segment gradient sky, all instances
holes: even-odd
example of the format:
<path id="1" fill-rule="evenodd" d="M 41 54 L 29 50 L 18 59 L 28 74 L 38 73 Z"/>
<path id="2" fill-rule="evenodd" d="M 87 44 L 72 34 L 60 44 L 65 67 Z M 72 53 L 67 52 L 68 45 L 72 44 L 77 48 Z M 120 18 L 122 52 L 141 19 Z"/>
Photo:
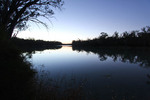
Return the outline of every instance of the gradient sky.
<path id="1" fill-rule="evenodd" d="M 71 40 L 85 39 L 97 37 L 99 36 L 101 32 L 106 32 L 110 35 L 112 35 L 116 30 L 120 33 L 124 32 L 125 31 L 140 30 L 141 28 L 146 26 L 150 26 L 150 0 L 64 0 L 65 2 L 64 7 L 63 5 L 62 11 L 58 10 L 55 11 L 55 14 L 53 18 L 51 18 L 51 23 L 45 20 L 46 19 L 41 19 L 45 22 L 48 22 L 49 28 L 48 30 L 42 26 L 41 25 L 37 26 L 36 24 L 32 23 L 31 23 L 29 28 L 25 31 L 19 32 L 18 37 L 25 38 L 32 38 L 46 40 L 53 41 L 53 40 L 57 41 L 61 41 L 63 43 L 70 43 L 73 41 Z"/>

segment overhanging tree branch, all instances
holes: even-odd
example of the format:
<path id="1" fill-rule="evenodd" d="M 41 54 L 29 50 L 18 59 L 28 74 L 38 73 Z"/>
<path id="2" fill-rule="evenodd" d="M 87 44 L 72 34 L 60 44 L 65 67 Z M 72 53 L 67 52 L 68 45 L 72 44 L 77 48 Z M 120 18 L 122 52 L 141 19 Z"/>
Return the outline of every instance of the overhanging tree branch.
<path id="1" fill-rule="evenodd" d="M 26 25 L 27 22 L 30 21 L 42 24 L 43 25 L 46 27 L 47 27 L 46 23 L 45 23 L 38 19 L 39 17 L 43 17 L 49 20 L 54 13 L 53 9 L 51 8 L 56 8 L 61 9 L 62 6 L 64 2 L 61 0 L 1 0 L 0 3 L 0 31 L 4 31 L 2 32 L 5 33 L 5 37 L 10 38 L 11 38 L 12 33 L 15 28 L 20 29 L 22 29 L 27 26 Z M 1 33 L 0 35 L 2 36 Z"/>

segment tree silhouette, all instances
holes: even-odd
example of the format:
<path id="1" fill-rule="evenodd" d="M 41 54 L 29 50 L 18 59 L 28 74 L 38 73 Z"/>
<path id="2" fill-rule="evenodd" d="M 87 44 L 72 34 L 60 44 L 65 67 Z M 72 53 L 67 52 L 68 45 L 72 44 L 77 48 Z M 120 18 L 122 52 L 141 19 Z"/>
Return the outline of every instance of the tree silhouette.
<path id="1" fill-rule="evenodd" d="M 117 40 L 119 38 L 119 34 L 116 30 L 116 33 L 115 31 L 112 37 L 116 38 Z"/>
<path id="2" fill-rule="evenodd" d="M 63 6 L 63 1 L 61 0 L 0 0 L 0 38 L 3 39 L 9 40 L 11 37 L 14 29 L 17 29 L 22 30 L 26 28 L 28 20 L 33 22 L 43 24 L 45 27 L 46 25 L 47 24 L 38 19 L 39 17 L 43 17 L 49 20 L 50 16 L 54 14 L 54 10 L 51 8 L 61 8 L 62 4 Z"/>
<path id="3" fill-rule="evenodd" d="M 137 30 L 129 32 L 125 31 L 126 32 L 123 32 L 120 36 L 118 32 L 115 32 L 112 36 L 108 36 L 108 34 L 104 32 L 99 33 L 102 34 L 98 37 L 93 39 L 83 40 L 78 41 L 74 41 L 73 40 L 72 45 L 75 46 L 81 47 L 79 46 L 86 47 L 86 46 L 93 47 L 109 46 L 126 46 L 137 47 L 135 46 L 140 47 L 150 47 L 150 27 L 148 26 L 145 27 L 140 30 L 142 31 L 137 31 Z"/>
<path id="4" fill-rule="evenodd" d="M 99 38 L 105 39 L 108 35 L 107 33 L 103 32 L 99 33 L 101 34 Z"/>

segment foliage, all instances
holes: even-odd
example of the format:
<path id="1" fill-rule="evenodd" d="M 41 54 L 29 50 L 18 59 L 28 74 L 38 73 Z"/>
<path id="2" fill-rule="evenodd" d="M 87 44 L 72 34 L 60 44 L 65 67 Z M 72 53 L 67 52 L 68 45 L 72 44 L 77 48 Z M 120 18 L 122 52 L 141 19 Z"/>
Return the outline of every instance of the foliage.
<path id="1" fill-rule="evenodd" d="M 54 10 L 51 8 L 61 8 L 62 4 L 63 6 L 63 1 L 61 0 L 1 0 L 0 3 L 0 26 L 1 38 L 5 38 L 10 39 L 12 35 L 14 29 L 16 28 L 20 30 L 28 28 L 27 27 L 27 22 L 30 21 L 37 23 L 44 24 L 42 25 L 46 26 L 46 24 L 37 18 L 42 17 L 43 17 L 49 20 L 50 17 L 54 14 Z"/>
<path id="2" fill-rule="evenodd" d="M 18 50 L 12 45 L 8 43 L 9 44 L 2 44 L 1 42 L 0 47 L 1 45 L 0 54 L 0 61 L 1 59 L 0 66 L 1 68 L 0 73 L 0 77 L 1 81 L 0 90 L 1 94 L 0 99 L 11 100 L 30 100 L 32 99 L 32 95 L 33 93 L 31 89 L 33 85 L 31 80 L 34 76 L 35 71 L 33 70 L 31 65 L 30 63 L 26 61 L 26 58 L 22 56 L 19 50 Z"/>
<path id="3" fill-rule="evenodd" d="M 16 38 L 12 38 L 11 41 L 16 47 L 17 45 L 17 48 L 24 52 L 28 51 L 28 52 L 32 51 L 30 52 L 37 50 L 42 51 L 40 50 L 49 49 L 57 49 L 61 48 L 62 43 L 57 41 L 47 41 L 39 40 L 25 39 Z"/>
<path id="4" fill-rule="evenodd" d="M 142 27 L 141 31 L 134 31 L 128 32 L 126 31 L 119 35 L 119 34 L 120 33 L 116 32 L 111 36 L 108 37 L 108 34 L 104 32 L 102 32 L 100 36 L 97 38 L 85 40 L 86 41 L 81 40 L 77 41 L 73 41 L 72 44 L 74 46 L 91 46 L 89 47 L 94 46 L 94 47 L 105 46 L 144 46 L 149 47 L 150 45 L 150 27 L 148 26 L 143 28 Z"/>
<path id="5" fill-rule="evenodd" d="M 107 38 L 108 34 L 104 32 L 99 33 L 102 35 L 98 38 L 106 39 L 104 38 Z"/>

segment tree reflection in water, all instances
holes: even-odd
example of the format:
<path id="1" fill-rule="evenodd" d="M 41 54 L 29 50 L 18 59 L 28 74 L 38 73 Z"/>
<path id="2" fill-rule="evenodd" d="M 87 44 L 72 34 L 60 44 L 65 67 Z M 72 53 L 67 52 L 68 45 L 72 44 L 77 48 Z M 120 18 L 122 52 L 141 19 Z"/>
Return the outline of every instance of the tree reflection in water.
<path id="1" fill-rule="evenodd" d="M 86 51 L 88 53 L 92 52 L 93 53 L 97 55 L 98 55 L 100 61 L 105 61 L 109 59 L 110 57 L 115 62 L 120 61 L 124 63 L 136 64 L 143 68 L 147 69 L 150 68 L 150 48 L 143 47 L 137 48 L 139 47 L 95 47 L 97 48 L 89 47 L 77 47 L 73 46 L 72 50 L 79 51 L 79 52 Z M 105 76 L 109 82 L 107 83 L 109 84 L 103 92 L 108 89 L 108 91 L 111 90 L 112 92 L 110 96 L 111 98 L 112 96 L 112 100 L 145 100 L 149 100 L 149 90 L 143 90 L 146 91 L 148 92 L 142 92 L 141 93 L 142 89 L 140 89 L 145 87 L 143 86 L 140 87 L 142 88 L 137 87 L 136 86 L 138 83 L 134 84 L 135 86 L 135 87 L 129 87 L 133 84 L 129 84 L 128 83 L 131 81 L 127 80 L 127 83 L 124 81 L 125 83 L 122 84 L 128 84 L 128 85 L 123 85 L 125 86 L 129 86 L 125 88 L 120 86 L 121 87 L 117 86 L 116 85 L 117 89 L 115 89 L 112 82 L 113 82 L 114 77 L 112 78 L 111 79 L 112 75 L 110 74 L 106 75 Z M 145 73 L 146 75 L 146 79 L 145 83 L 148 85 L 150 85 L 150 73 Z M 121 80 L 116 81 L 119 83 L 120 83 Z M 144 93 L 143 96 L 139 96 L 143 93 Z M 135 91 L 133 90 L 132 89 L 135 88 Z M 129 88 L 129 90 L 131 89 L 131 91 L 128 91 Z M 128 79 L 130 79 L 130 75 L 129 77 Z M 97 83 L 97 79 L 96 82 L 94 83 Z M 126 76 L 128 76 L 127 73 Z M 109 97 L 108 94 L 107 97 Z M 136 78 L 139 76 L 135 77 Z M 134 80 L 136 79 L 131 79 Z M 128 94 L 123 94 L 126 93 Z M 123 95 L 122 97 L 120 96 Z M 140 80 L 139 82 L 141 82 Z M 138 73 L 137 74 L 138 76 Z"/>
<path id="2" fill-rule="evenodd" d="M 74 45 L 72 49 L 75 50 L 80 51 L 78 52 L 82 51 L 91 52 L 98 55 L 100 60 L 101 61 L 103 61 L 107 60 L 108 57 L 111 57 L 115 63 L 118 60 L 122 62 L 127 62 L 135 64 L 139 64 L 140 66 L 145 68 L 150 67 L 150 48 L 143 48 L 145 47 L 141 48 L 125 47 L 101 47 L 97 48 L 99 47 L 95 48 L 83 47 L 74 47 Z"/>

